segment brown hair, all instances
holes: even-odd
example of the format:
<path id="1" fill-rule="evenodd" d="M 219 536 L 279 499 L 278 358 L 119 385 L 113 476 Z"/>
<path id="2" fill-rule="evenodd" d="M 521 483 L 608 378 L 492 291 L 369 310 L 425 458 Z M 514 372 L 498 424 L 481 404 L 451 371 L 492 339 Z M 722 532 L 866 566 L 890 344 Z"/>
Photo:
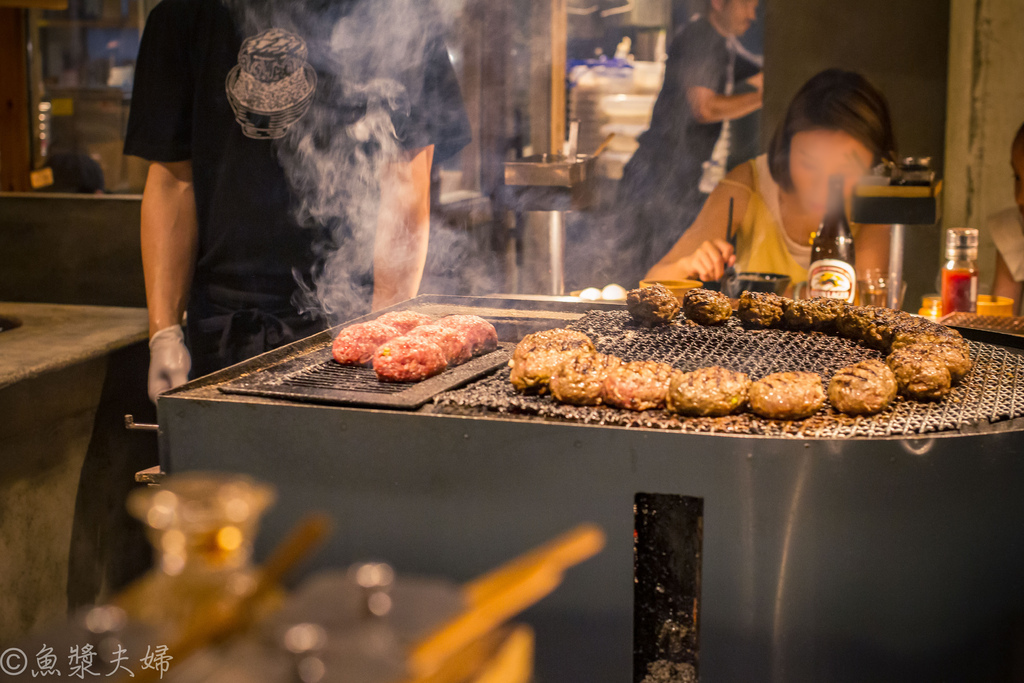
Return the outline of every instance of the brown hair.
<path id="1" fill-rule="evenodd" d="M 895 156 L 896 145 L 888 104 L 884 95 L 860 73 L 838 69 L 828 69 L 815 75 L 802 86 L 791 102 L 784 119 L 773 134 L 768 153 L 769 167 L 773 177 L 784 191 L 793 191 L 789 162 L 792 137 L 797 133 L 812 130 L 833 130 L 845 132 L 866 146 L 872 152 L 875 165 L 885 157 Z"/>

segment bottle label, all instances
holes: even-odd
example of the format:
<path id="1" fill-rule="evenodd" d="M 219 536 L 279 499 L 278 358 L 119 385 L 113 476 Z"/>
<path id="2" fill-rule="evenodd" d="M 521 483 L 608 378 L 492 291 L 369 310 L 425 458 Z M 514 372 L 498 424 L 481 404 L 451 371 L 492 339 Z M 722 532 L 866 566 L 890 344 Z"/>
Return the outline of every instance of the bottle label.
<path id="1" fill-rule="evenodd" d="M 822 297 L 843 300 L 849 303 L 854 303 L 856 291 L 856 275 L 852 266 L 845 261 L 834 259 L 825 259 L 814 262 L 810 267 L 808 279 L 808 288 L 811 297 Z"/>

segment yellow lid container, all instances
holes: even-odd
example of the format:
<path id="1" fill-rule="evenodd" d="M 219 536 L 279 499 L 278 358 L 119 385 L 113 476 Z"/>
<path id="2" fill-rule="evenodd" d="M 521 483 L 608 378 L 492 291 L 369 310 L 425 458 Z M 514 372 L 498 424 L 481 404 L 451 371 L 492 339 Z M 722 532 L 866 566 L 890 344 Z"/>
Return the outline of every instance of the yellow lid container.
<path id="1" fill-rule="evenodd" d="M 1014 307 L 1014 300 L 1008 297 L 988 295 L 978 295 L 977 300 L 977 315 L 1009 317 L 1013 315 Z"/>

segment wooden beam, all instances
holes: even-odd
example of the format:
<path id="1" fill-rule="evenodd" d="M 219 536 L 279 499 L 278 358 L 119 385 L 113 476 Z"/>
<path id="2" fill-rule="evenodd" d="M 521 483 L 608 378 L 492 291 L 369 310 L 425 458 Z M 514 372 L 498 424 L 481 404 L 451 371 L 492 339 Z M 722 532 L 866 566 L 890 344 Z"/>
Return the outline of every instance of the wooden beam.
<path id="1" fill-rule="evenodd" d="M 17 8 L 36 9 L 59 10 L 64 10 L 68 9 L 68 0 L 0 0 L 0 8 Z"/>
<path id="2" fill-rule="evenodd" d="M 31 190 L 29 177 L 31 168 L 30 131 L 27 74 L 27 51 L 25 41 L 25 9 L 4 8 L 0 10 L 0 88 L 0 191 L 26 192 Z"/>
<path id="3" fill-rule="evenodd" d="M 560 153 L 565 136 L 565 84 L 567 48 L 567 9 L 566 0 L 534 0 L 532 7 L 531 29 L 530 138 L 534 153 Z"/>

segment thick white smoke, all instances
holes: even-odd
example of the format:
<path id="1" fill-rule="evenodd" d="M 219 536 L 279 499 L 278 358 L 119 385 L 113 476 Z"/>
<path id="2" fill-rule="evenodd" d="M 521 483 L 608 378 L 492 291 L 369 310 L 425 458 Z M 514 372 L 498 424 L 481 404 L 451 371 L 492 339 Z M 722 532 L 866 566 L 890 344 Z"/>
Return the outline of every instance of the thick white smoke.
<path id="1" fill-rule="evenodd" d="M 395 124 L 407 119 L 420 93 L 414 91 L 430 46 L 440 39 L 460 9 L 461 0 L 448 0 L 441 6 L 421 0 L 222 0 L 233 12 L 246 37 L 274 27 L 294 32 L 308 42 L 309 62 L 318 74 L 317 93 L 309 110 L 274 145 L 293 196 L 297 224 L 319 234 L 314 250 L 317 256 L 311 288 L 299 273 L 295 274 L 300 287 L 295 303 L 303 311 L 320 313 L 333 322 L 362 311 L 370 299 L 374 239 L 378 218 L 381 173 L 402 151 Z"/>

